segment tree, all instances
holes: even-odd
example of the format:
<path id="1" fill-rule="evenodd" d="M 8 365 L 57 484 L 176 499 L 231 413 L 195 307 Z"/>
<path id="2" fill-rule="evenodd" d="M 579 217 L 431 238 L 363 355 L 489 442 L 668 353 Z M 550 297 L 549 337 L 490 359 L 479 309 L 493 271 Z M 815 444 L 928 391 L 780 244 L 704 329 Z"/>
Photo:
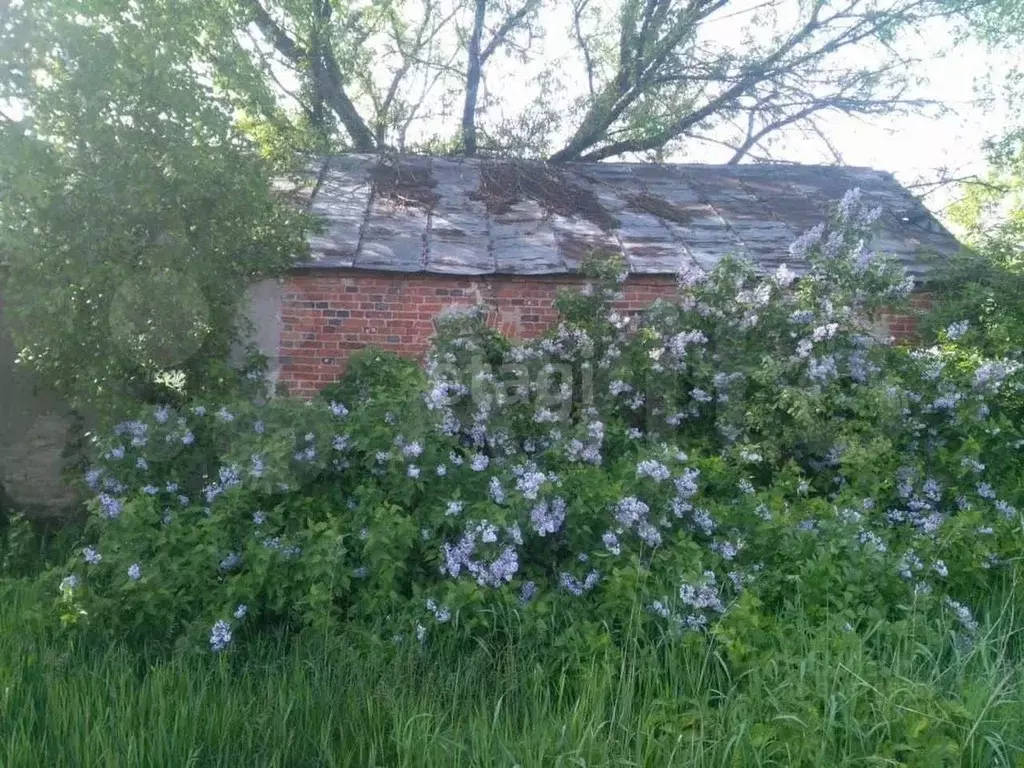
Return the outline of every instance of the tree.
<path id="1" fill-rule="evenodd" d="M 219 385 L 235 331 L 240 299 L 251 279 L 284 269 L 304 247 L 305 217 L 271 190 L 272 167 L 234 126 L 234 106 L 256 100 L 256 87 L 233 96 L 218 86 L 232 52 L 204 49 L 202 32 L 219 20 L 169 0 L 130 6 L 115 2 L 51 0 L 6 6 L 0 34 L 0 157 L 0 257 L 7 262 L 5 302 L 24 361 L 72 398 L 100 406 L 126 396 L 143 397 L 173 373 L 192 391 Z M 236 65 L 234 80 L 259 85 L 260 79 Z M 233 56 L 237 65 L 247 63 L 247 54 Z M 266 100 L 269 122 L 277 107 Z"/>
<path id="2" fill-rule="evenodd" d="M 733 151 L 731 162 L 764 157 L 764 149 L 782 128 L 799 127 L 816 134 L 830 147 L 821 119 L 825 114 L 886 115 L 901 111 L 943 108 L 914 94 L 916 60 L 906 43 L 918 28 L 936 20 L 975 21 L 993 0 L 772 0 L 749 4 L 732 0 L 380 0 L 217 0 L 213 5 L 235 21 L 234 38 L 255 31 L 251 55 L 304 86 L 291 94 L 299 113 L 313 117 L 337 146 L 362 152 L 446 145 L 451 152 L 529 153 L 555 161 L 598 160 L 625 155 L 661 154 L 694 142 L 724 143 Z M 527 104 L 517 104 L 515 94 L 532 85 Z M 732 39 L 722 43 L 721 28 L 731 30 Z M 502 85 L 487 87 L 489 71 Z"/>

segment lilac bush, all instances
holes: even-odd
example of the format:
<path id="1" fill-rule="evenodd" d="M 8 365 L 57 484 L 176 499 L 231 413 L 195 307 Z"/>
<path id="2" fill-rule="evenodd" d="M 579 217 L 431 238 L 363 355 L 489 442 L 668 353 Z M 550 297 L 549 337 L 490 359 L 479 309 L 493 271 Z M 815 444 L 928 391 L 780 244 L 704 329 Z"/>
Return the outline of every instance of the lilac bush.
<path id="1" fill-rule="evenodd" d="M 953 328 L 935 348 L 898 347 L 874 333 L 876 315 L 905 301 L 913 284 L 895 263 L 870 250 L 870 228 L 879 216 L 851 192 L 832 219 L 795 241 L 790 265 L 767 275 L 740 261 L 725 261 L 709 274 L 685 269 L 676 299 L 626 317 L 612 309 L 621 288 L 621 265 L 597 258 L 588 267 L 593 283 L 558 299 L 562 322 L 543 339 L 513 345 L 486 326 L 484 308 L 445 314 L 418 385 L 363 393 L 356 402 L 197 403 L 181 409 L 157 408 L 122 424 L 99 446 L 87 480 L 94 493 L 88 545 L 58 577 L 65 614 L 135 638 L 171 638 L 220 652 L 270 625 L 330 626 L 357 621 L 386 637 L 402 635 L 428 642 L 435 633 L 488 631 L 502 606 L 539 631 L 600 618 L 601 631 L 616 631 L 640 613 L 654 631 L 740 633 L 788 605 L 798 587 L 810 619 L 839 618 L 853 626 L 899 617 L 909 610 L 948 614 L 968 634 L 975 625 L 973 602 L 1016 561 L 1021 542 L 1022 432 L 1017 412 L 1023 373 L 1011 359 L 986 359 L 966 345 L 966 326 Z"/>

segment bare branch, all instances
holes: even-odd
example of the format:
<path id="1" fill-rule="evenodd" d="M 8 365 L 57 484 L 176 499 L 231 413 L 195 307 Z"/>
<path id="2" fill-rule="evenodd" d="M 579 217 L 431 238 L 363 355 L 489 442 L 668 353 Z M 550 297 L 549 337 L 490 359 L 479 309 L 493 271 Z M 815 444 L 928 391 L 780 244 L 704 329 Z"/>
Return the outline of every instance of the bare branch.
<path id="1" fill-rule="evenodd" d="M 540 6 L 540 0 L 527 0 L 520 8 L 504 20 L 487 45 L 480 54 L 480 64 L 484 64 L 499 47 L 507 42 L 509 35 L 518 28 L 530 13 Z"/>
<path id="2" fill-rule="evenodd" d="M 589 93 L 592 101 L 596 98 L 594 82 L 594 63 L 590 51 L 589 45 L 585 37 L 582 32 L 581 23 L 582 15 L 586 8 L 589 4 L 590 0 L 578 0 L 574 3 L 573 14 L 573 22 L 574 34 L 578 45 L 584 59 L 586 69 Z"/>

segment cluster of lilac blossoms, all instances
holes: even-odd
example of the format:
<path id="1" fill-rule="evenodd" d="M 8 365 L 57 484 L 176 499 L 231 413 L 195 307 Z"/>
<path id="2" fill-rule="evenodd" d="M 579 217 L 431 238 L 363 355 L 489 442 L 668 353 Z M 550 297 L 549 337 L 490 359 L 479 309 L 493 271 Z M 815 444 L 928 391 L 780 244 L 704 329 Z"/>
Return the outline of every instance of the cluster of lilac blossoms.
<path id="1" fill-rule="evenodd" d="M 387 403 L 384 417 L 359 404 L 317 403 L 282 420 L 274 403 L 255 413 L 247 404 L 176 411 L 164 406 L 120 425 L 86 476 L 105 537 L 80 552 L 60 588 L 78 599 L 108 574 L 134 596 L 154 587 L 166 574 L 140 550 L 118 547 L 117 527 L 151 525 L 155 542 L 206 535 L 217 542 L 203 562 L 218 597 L 246 594 L 246 605 L 225 598 L 201 625 L 201 643 L 210 624 L 210 650 L 228 649 L 241 621 L 264 615 L 260 597 L 232 590 L 265 561 L 297 580 L 317 551 L 290 521 L 303 514 L 339 533 L 337 572 L 355 576 L 339 600 L 372 602 L 378 574 L 370 555 L 390 533 L 374 516 L 385 507 L 401 518 L 418 575 L 415 635 L 424 640 L 467 609 L 459 594 L 481 601 L 507 599 L 529 611 L 546 600 L 614 600 L 617 574 L 626 566 L 650 570 L 640 603 L 676 629 L 704 630 L 724 614 L 742 589 L 768 589 L 754 577 L 760 561 L 777 563 L 770 548 L 792 540 L 868 564 L 909 595 L 930 592 L 965 632 L 977 626 L 967 603 L 941 599 L 958 580 L 958 516 L 968 513 L 985 568 L 996 566 L 1021 502 L 996 443 L 1011 445 L 1020 436 L 1001 411 L 1001 399 L 1017 390 L 1022 373 L 1011 360 L 948 360 L 950 346 L 975 335 L 968 322 L 948 326 L 939 349 L 909 356 L 873 339 L 858 314 L 864 296 L 829 285 L 835 275 L 882 279 L 885 259 L 867 250 L 863 237 L 823 225 L 793 243 L 791 269 L 760 277 L 744 271 L 686 274 L 678 303 L 629 318 L 607 306 L 592 329 L 565 323 L 545 338 L 494 351 L 486 334 L 471 331 L 477 314 L 446 318 L 463 334 L 437 344 L 426 367 L 427 384 L 411 404 Z M 212 434 L 223 452 L 199 477 L 165 475 L 166 451 L 186 457 Z M 854 193 L 843 200 L 842 221 L 868 226 L 876 214 Z M 876 477 L 863 468 L 875 453 L 901 457 Z M 882 294 L 887 303 L 907 287 L 903 280 Z M 887 361 L 898 357 L 903 368 L 890 378 Z M 317 504 L 304 503 L 315 481 Z"/>

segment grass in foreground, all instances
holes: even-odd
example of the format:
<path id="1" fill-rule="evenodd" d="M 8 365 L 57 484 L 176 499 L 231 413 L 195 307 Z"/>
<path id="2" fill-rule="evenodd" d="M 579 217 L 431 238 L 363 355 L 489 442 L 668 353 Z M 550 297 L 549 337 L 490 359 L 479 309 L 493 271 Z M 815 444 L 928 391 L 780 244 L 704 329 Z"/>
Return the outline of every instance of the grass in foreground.
<path id="1" fill-rule="evenodd" d="M 28 587 L 0 583 L 0 759 L 3 766 L 653 766 L 1024 766 L 1024 710 L 1018 616 L 1011 601 L 981 632 L 971 648 L 947 636 L 912 629 L 863 637 L 839 630 L 819 633 L 796 622 L 772 641 L 771 654 L 739 671 L 731 671 L 714 645 L 702 639 L 592 655 L 569 666 L 551 664 L 552 654 L 525 643 L 499 648 L 412 647 L 372 655 L 344 637 L 267 640 L 243 656 L 176 657 L 146 665 L 122 647 L 69 642 L 25 623 L 26 607 L 36 594 Z"/>

